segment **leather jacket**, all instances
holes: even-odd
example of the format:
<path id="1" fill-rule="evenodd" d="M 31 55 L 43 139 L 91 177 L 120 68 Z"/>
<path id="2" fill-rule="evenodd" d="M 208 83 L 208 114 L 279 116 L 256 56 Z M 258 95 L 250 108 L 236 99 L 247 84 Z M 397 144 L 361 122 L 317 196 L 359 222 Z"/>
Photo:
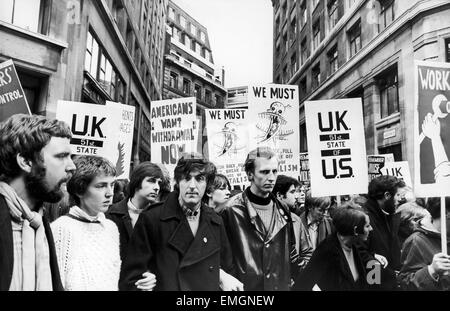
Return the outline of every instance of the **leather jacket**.
<path id="1" fill-rule="evenodd" d="M 272 231 L 266 235 L 264 225 L 244 191 L 230 199 L 225 208 L 221 213 L 232 250 L 236 276 L 244 285 L 244 290 L 271 291 L 276 290 L 285 291 L 290 289 L 292 275 L 291 272 L 297 273 L 297 262 L 298 258 L 295 246 L 295 236 L 290 213 L 284 209 L 275 197 L 271 197 L 276 206 L 274 213 L 275 220 L 272 224 Z"/>

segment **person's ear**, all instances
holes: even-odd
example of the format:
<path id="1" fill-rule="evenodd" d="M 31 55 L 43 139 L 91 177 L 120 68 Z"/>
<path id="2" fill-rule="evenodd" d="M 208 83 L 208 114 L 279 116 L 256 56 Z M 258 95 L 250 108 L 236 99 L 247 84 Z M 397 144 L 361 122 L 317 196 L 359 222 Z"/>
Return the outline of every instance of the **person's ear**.
<path id="1" fill-rule="evenodd" d="M 247 175 L 249 181 L 252 182 L 253 180 L 253 176 L 254 176 L 252 172 L 249 172 Z"/>
<path id="2" fill-rule="evenodd" d="M 358 233 L 357 226 L 354 226 L 353 230 L 354 228 L 354 235 L 357 236 L 358 236 Z"/>
<path id="3" fill-rule="evenodd" d="M 281 201 L 283 197 L 280 192 L 278 192 L 277 191 L 276 196 L 279 201 Z"/>
<path id="4" fill-rule="evenodd" d="M 384 194 L 384 198 L 385 200 L 389 200 L 392 196 L 389 192 L 386 191 Z"/>
<path id="5" fill-rule="evenodd" d="M 212 193 L 210 192 L 206 192 L 206 195 L 210 198 L 212 198 Z"/>
<path id="6" fill-rule="evenodd" d="M 24 171 L 28 173 L 30 173 L 31 172 L 32 162 L 31 160 L 24 158 L 20 153 L 16 155 L 16 160 L 19 167 Z"/>

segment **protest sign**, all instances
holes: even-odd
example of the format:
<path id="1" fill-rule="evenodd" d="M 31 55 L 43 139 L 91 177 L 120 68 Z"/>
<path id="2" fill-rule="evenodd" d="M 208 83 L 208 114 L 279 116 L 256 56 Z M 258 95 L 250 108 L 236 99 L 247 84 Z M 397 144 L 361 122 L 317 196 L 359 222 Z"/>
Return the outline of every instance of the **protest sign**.
<path id="1" fill-rule="evenodd" d="M 6 120 L 11 116 L 15 114 L 26 114 L 31 115 L 27 100 L 23 90 L 18 76 L 13 62 L 11 59 L 0 64 L 0 122 Z"/>
<path id="2" fill-rule="evenodd" d="M 116 152 L 117 156 L 116 164 L 117 176 L 118 179 L 129 178 L 132 153 L 133 140 L 135 117 L 135 106 L 126 105 L 119 103 L 107 101 L 106 104 L 106 108 L 109 113 L 113 113 L 120 116 L 117 130 L 115 132 L 118 136 L 118 141 L 116 146 L 117 150 Z"/>
<path id="3" fill-rule="evenodd" d="M 309 183 L 310 181 L 310 173 L 309 162 L 308 153 L 306 152 L 304 153 L 300 153 L 300 172 L 299 181 L 303 183 Z"/>
<path id="4" fill-rule="evenodd" d="M 412 182 L 409 167 L 409 165 L 407 161 L 400 161 L 398 162 L 389 162 L 385 163 L 384 167 L 380 169 L 380 173 L 383 175 L 387 175 L 394 176 L 404 181 L 407 187 L 413 188 L 412 187 Z"/>
<path id="5" fill-rule="evenodd" d="M 392 153 L 391 154 L 369 155 L 367 156 L 368 170 L 369 182 L 373 179 L 377 177 L 382 175 L 380 171 L 380 169 L 384 167 L 386 163 L 390 162 L 394 162 L 394 157 Z"/>
<path id="6" fill-rule="evenodd" d="M 367 193 L 368 178 L 364 131 L 361 98 L 355 99 L 343 99 L 312 101 L 305 101 L 305 116 L 310 169 L 311 175 L 311 190 L 314 197 L 324 196 Z"/>
<path id="7" fill-rule="evenodd" d="M 59 100 L 57 104 L 56 119 L 64 121 L 70 126 L 72 133 L 72 138 L 70 142 L 72 149 L 72 153 L 76 155 L 89 155 L 100 156 L 106 158 L 116 167 L 117 173 L 116 178 L 129 178 L 129 172 L 133 137 L 134 115 L 134 107 L 128 106 L 113 102 L 109 102 L 105 105 Z"/>
<path id="8" fill-rule="evenodd" d="M 448 157 L 450 150 L 450 118 L 447 116 L 450 111 L 450 64 L 446 63 L 415 61 L 415 98 L 414 121 L 414 163 L 415 167 L 414 174 L 416 195 L 425 197 L 438 196 L 446 196 L 450 195 L 450 163 Z"/>
<path id="9" fill-rule="evenodd" d="M 248 101 L 248 118 L 250 141 L 249 150 L 253 149 L 259 146 L 266 146 L 271 148 L 277 153 L 279 160 L 279 174 L 287 175 L 297 179 L 299 175 L 299 111 L 298 86 L 290 85 L 285 85 L 272 84 L 260 86 L 249 86 Z"/>
<path id="10" fill-rule="evenodd" d="M 246 157 L 249 151 L 249 135 L 247 123 L 248 110 L 244 109 L 206 109 L 205 112 L 208 141 L 208 148 L 209 160 L 216 165 L 218 172 L 226 176 L 232 186 L 238 186 L 242 188 L 247 185 L 248 179 L 243 167 Z"/>
<path id="11" fill-rule="evenodd" d="M 152 162 L 161 163 L 166 166 L 171 177 L 173 178 L 174 170 L 177 162 L 183 152 L 197 152 L 198 130 L 198 122 L 196 118 L 196 100 L 194 96 L 187 98 L 183 98 L 155 101 L 151 101 L 151 156 Z"/>

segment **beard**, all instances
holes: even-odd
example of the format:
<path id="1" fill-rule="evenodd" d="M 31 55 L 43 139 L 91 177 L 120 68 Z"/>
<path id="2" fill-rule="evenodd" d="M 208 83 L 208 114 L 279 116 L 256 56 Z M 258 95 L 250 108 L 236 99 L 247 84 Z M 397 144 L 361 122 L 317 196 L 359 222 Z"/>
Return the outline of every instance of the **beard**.
<path id="1" fill-rule="evenodd" d="M 31 172 L 25 176 L 26 187 L 29 194 L 34 198 L 42 202 L 57 203 L 63 198 L 64 194 L 61 188 L 61 184 L 65 182 L 65 179 L 60 180 L 60 181 L 52 190 L 45 179 L 46 173 L 46 168 L 40 163 L 35 163 L 35 165 L 32 165 Z"/>
<path id="2" fill-rule="evenodd" d="M 383 208 L 384 211 L 391 215 L 395 213 L 396 209 L 395 203 L 393 198 L 391 198 L 385 202 Z"/>

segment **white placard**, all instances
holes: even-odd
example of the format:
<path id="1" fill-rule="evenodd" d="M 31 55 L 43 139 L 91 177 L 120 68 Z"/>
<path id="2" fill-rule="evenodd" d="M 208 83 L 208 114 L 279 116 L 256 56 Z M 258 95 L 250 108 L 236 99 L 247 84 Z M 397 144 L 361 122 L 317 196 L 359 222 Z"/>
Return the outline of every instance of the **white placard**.
<path id="1" fill-rule="evenodd" d="M 152 162 L 161 163 L 168 169 L 171 178 L 173 178 L 175 168 L 178 160 L 183 152 L 197 152 L 198 130 L 198 122 L 196 118 L 196 100 L 194 96 L 187 98 L 183 98 L 155 101 L 151 102 L 150 117 L 151 115 L 151 156 Z"/>
<path id="2" fill-rule="evenodd" d="M 290 85 L 285 85 L 272 84 L 268 85 L 252 85 L 248 87 L 248 115 L 250 139 L 250 150 L 260 146 L 266 146 L 271 148 L 277 153 L 279 160 L 279 174 L 287 175 L 298 179 L 300 170 L 299 163 L 300 144 L 299 135 L 299 107 L 298 86 Z"/>
<path id="3" fill-rule="evenodd" d="M 394 176 L 404 181 L 406 185 L 407 186 L 412 188 L 413 187 L 409 168 L 409 165 L 407 161 L 400 161 L 398 162 L 389 162 L 385 163 L 384 167 L 380 169 L 380 173 L 383 175 L 387 175 Z"/>
<path id="4" fill-rule="evenodd" d="M 317 197 L 323 196 L 367 193 L 368 185 L 368 175 L 361 98 L 345 99 L 310 101 L 305 101 L 305 112 L 311 183 L 312 196 Z"/>
<path id="5" fill-rule="evenodd" d="M 242 188 L 248 184 L 248 180 L 243 165 L 249 151 L 249 134 L 247 121 L 248 109 L 205 109 L 207 136 L 208 134 L 208 148 L 209 160 L 216 165 L 218 172 L 226 176 L 232 186 L 238 186 Z"/>

